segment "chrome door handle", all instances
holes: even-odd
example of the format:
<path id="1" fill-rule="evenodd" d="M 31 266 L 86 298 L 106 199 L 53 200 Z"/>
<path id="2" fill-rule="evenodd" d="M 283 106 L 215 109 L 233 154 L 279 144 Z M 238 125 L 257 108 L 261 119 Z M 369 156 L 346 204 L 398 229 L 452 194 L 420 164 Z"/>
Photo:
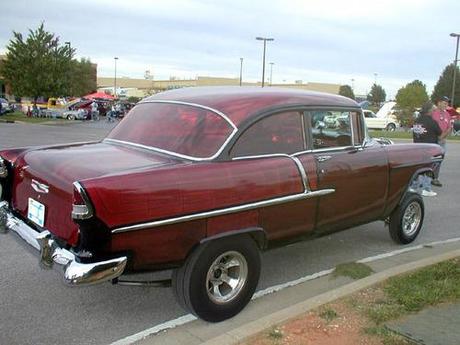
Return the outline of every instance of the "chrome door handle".
<path id="1" fill-rule="evenodd" d="M 323 162 L 328 160 L 332 158 L 332 156 L 326 155 L 324 156 L 317 156 L 316 159 L 318 162 Z"/>

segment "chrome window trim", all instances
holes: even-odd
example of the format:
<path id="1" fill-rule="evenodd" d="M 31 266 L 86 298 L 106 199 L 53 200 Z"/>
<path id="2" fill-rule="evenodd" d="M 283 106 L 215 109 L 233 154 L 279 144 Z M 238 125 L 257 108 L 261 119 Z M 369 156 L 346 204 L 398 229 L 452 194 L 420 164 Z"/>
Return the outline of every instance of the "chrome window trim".
<path id="1" fill-rule="evenodd" d="M 343 146 L 330 148 L 316 149 L 303 151 L 294 153 L 293 156 L 297 156 L 308 153 L 312 153 L 313 154 L 325 152 L 336 151 L 347 151 L 353 149 L 360 149 L 363 147 L 360 145 L 357 145 L 353 146 Z"/>
<path id="2" fill-rule="evenodd" d="M 363 149 L 363 143 L 357 144 L 354 143 L 355 130 L 354 126 L 352 124 L 351 113 L 354 111 L 359 114 L 359 111 L 355 109 L 355 110 L 350 110 L 344 109 L 343 112 L 348 112 L 349 114 L 348 116 L 350 125 L 351 133 L 351 145 L 344 146 L 340 146 L 318 149 L 312 149 L 294 153 L 293 155 L 295 156 L 306 153 L 318 153 L 332 151 L 336 150 L 339 151 L 344 151 L 352 149 Z M 320 110 L 326 110 L 329 108 L 325 107 L 327 108 L 323 108 Z M 341 111 L 340 108 L 338 109 L 334 109 L 337 111 Z M 305 111 L 308 112 L 312 110 L 310 110 Z"/>
<path id="3" fill-rule="evenodd" d="M 306 131 L 307 127 L 306 129 L 305 117 L 305 113 L 303 110 L 301 113 L 301 126 L 302 130 L 303 148 L 306 149 L 307 149 L 308 145 Z"/>
<path id="4" fill-rule="evenodd" d="M 320 190 L 300 193 L 251 203 L 210 211 L 203 212 L 187 215 L 161 220 L 149 222 L 128 226 L 113 229 L 110 233 L 114 234 L 126 232 L 135 231 L 173 224 L 190 221 L 203 219 L 211 217 L 225 215 L 243 211 L 253 210 L 257 208 L 277 205 L 279 204 L 317 197 L 329 194 L 334 193 L 336 189 L 324 189 Z"/>
<path id="5" fill-rule="evenodd" d="M 203 157 L 203 158 L 191 156 L 171 151 L 155 147 L 117 139 L 107 138 L 104 139 L 103 142 L 123 144 L 124 145 L 132 146 L 169 155 L 188 160 L 200 162 L 201 161 L 209 161 L 213 160 L 219 156 L 228 144 L 238 131 L 238 129 L 234 123 L 223 113 L 215 109 L 205 106 L 198 104 L 178 101 L 160 100 L 153 101 L 144 101 L 137 104 L 156 103 L 161 103 L 183 105 L 195 107 L 203 109 L 210 111 L 223 118 L 233 129 L 224 142 L 220 147 L 215 154 L 209 157 Z"/>
<path id="6" fill-rule="evenodd" d="M 222 117 L 235 129 L 237 129 L 237 126 L 232 122 L 228 116 L 216 109 L 206 106 L 194 103 L 186 102 L 182 101 L 164 100 L 150 100 L 146 101 L 142 101 L 137 104 L 154 103 L 165 103 L 181 105 L 185 105 L 199 108 L 207 110 L 213 112 L 218 115 Z"/>

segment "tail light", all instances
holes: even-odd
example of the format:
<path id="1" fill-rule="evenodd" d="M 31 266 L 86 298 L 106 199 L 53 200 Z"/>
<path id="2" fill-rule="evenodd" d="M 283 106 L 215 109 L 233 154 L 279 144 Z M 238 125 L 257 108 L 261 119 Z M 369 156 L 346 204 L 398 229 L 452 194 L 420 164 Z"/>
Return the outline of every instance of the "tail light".
<path id="1" fill-rule="evenodd" d="M 93 208 L 91 202 L 84 189 L 79 182 L 74 182 L 73 202 L 72 209 L 72 219 L 77 220 L 90 219 L 93 215 Z"/>

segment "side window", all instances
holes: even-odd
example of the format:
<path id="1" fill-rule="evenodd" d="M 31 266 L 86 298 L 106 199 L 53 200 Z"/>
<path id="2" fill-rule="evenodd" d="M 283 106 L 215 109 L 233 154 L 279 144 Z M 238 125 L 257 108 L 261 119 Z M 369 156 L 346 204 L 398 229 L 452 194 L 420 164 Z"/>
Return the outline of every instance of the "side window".
<path id="1" fill-rule="evenodd" d="M 323 110 L 321 111 L 315 111 L 309 112 L 310 116 L 313 140 L 313 149 L 318 149 L 351 146 L 352 144 L 352 135 L 350 119 L 353 115 L 348 111 L 344 111 L 330 110 L 332 111 Z"/>
<path id="2" fill-rule="evenodd" d="M 257 122 L 244 132 L 235 144 L 231 151 L 231 156 L 234 157 L 281 153 L 288 154 L 301 151 L 305 149 L 304 141 L 302 131 L 301 112 L 284 112 L 267 117 Z"/>

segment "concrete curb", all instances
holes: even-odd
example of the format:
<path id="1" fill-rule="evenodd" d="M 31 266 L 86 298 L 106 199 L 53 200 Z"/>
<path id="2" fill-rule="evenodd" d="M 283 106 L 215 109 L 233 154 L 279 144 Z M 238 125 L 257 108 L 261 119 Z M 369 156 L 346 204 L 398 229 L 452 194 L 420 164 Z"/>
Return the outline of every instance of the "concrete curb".
<path id="1" fill-rule="evenodd" d="M 312 309 L 316 308 L 322 305 L 364 289 L 381 282 L 391 277 L 402 274 L 460 256 L 460 249 L 456 249 L 442 254 L 398 266 L 372 275 L 328 292 L 319 295 L 251 322 L 202 343 L 206 345 L 224 345 L 237 344 L 244 340 L 276 325 L 297 317 Z"/>

